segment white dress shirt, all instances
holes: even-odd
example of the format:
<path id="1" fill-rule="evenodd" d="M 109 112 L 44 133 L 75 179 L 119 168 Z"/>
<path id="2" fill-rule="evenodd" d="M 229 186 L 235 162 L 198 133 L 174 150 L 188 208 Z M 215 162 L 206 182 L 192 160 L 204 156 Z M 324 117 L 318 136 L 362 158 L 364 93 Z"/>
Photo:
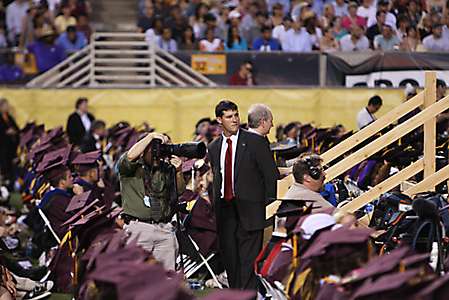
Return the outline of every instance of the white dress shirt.
<path id="1" fill-rule="evenodd" d="M 359 130 L 376 120 L 376 117 L 372 114 L 370 113 L 366 107 L 365 107 L 358 113 L 357 117 L 357 121 L 358 127 Z"/>
<path id="2" fill-rule="evenodd" d="M 77 112 L 81 119 L 83 125 L 86 131 L 86 133 L 89 132 L 91 127 L 92 123 L 87 114 L 88 113 L 82 114 L 78 111 Z"/>
<path id="3" fill-rule="evenodd" d="M 224 196 L 225 173 L 225 161 L 226 153 L 228 146 L 227 140 L 228 138 L 223 135 L 223 139 L 222 144 L 220 156 L 220 169 L 222 177 L 221 190 L 221 198 L 225 197 Z M 234 174 L 235 166 L 235 157 L 238 139 L 239 131 L 238 132 L 230 137 L 232 144 L 232 178 L 231 176 L 232 182 L 232 189 L 235 196 L 234 186 L 234 184 L 235 172 Z"/>
<path id="4" fill-rule="evenodd" d="M 311 52 L 313 45 L 312 40 L 310 34 L 306 31 L 304 27 L 299 30 L 299 33 L 295 33 L 294 29 L 289 29 L 285 35 L 282 41 L 282 45 L 283 51 L 290 52 Z"/>

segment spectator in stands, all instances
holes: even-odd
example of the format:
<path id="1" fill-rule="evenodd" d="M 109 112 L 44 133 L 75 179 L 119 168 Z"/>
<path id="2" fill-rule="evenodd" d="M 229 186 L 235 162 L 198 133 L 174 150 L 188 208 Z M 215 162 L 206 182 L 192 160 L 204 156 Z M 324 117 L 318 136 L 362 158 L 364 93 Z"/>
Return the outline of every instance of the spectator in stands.
<path id="1" fill-rule="evenodd" d="M 154 15 L 159 18 L 164 18 L 168 17 L 169 13 L 169 8 L 164 0 L 153 0 L 154 6 Z"/>
<path id="2" fill-rule="evenodd" d="M 261 36 L 261 30 L 263 26 L 266 26 L 266 15 L 261 12 L 257 12 L 256 17 L 257 25 L 243 30 L 242 35 L 248 42 L 251 46 L 254 41 L 255 40 Z"/>
<path id="3" fill-rule="evenodd" d="M 4 56 L 5 62 L 0 68 L 0 83 L 2 84 L 6 84 L 10 85 L 13 84 L 24 84 L 25 82 L 25 76 L 23 72 L 21 67 L 15 65 L 14 57 L 14 53 L 10 52 L 6 52 Z"/>
<path id="4" fill-rule="evenodd" d="M 88 44 L 90 41 L 90 37 L 92 33 L 92 30 L 89 24 L 89 20 L 87 14 L 84 12 L 80 12 L 78 16 L 78 21 L 76 26 L 76 30 L 82 32 L 86 37 L 88 41 Z"/>
<path id="5" fill-rule="evenodd" d="M 282 47 L 284 51 L 293 52 L 308 52 L 312 51 L 313 45 L 311 37 L 309 33 L 304 29 L 302 29 L 302 21 L 298 17 L 294 17 L 297 19 L 292 22 L 292 28 L 285 34 L 284 39 L 280 42 L 282 42 Z"/>
<path id="6" fill-rule="evenodd" d="M 347 16 L 343 18 L 342 23 L 344 28 L 348 30 L 350 30 L 350 29 L 353 24 L 357 24 L 366 27 L 366 22 L 364 18 L 359 16 L 357 16 L 357 8 L 358 6 L 356 2 L 351 1 L 348 5 L 348 14 Z"/>
<path id="7" fill-rule="evenodd" d="M 386 12 L 381 10 L 382 11 L 377 11 L 376 16 L 376 24 L 375 24 L 367 29 L 366 34 L 367 37 L 370 41 L 372 45 L 374 38 L 374 37 L 381 33 L 383 27 L 385 23 L 386 16 Z"/>
<path id="8" fill-rule="evenodd" d="M 8 47 L 8 44 L 6 36 L 5 29 L 0 27 L 0 48 L 4 48 Z"/>
<path id="9" fill-rule="evenodd" d="M 138 28 L 138 32 L 141 33 L 145 32 L 153 26 L 154 18 L 154 7 L 152 3 L 150 2 L 145 2 L 144 12 L 143 16 L 140 17 L 137 24 Z"/>
<path id="10" fill-rule="evenodd" d="M 407 34 L 403 39 L 400 45 L 401 50 L 412 51 L 417 51 L 421 45 L 422 45 L 420 40 L 417 37 L 416 29 L 412 26 L 408 26 L 406 30 Z"/>
<path id="11" fill-rule="evenodd" d="M 34 54 L 36 61 L 37 68 L 40 74 L 52 68 L 62 61 L 66 58 L 66 56 L 62 48 L 55 44 L 56 34 L 50 26 L 46 26 L 48 27 L 43 28 L 39 37 L 38 41 L 31 43 L 33 44 L 28 45 L 28 49 Z"/>
<path id="12" fill-rule="evenodd" d="M 273 15 L 268 19 L 267 24 L 268 26 L 272 28 L 281 24 L 282 24 L 284 16 L 283 5 L 279 3 L 276 3 L 273 7 Z"/>
<path id="13" fill-rule="evenodd" d="M 321 39 L 322 35 L 322 30 L 316 26 L 316 16 L 314 12 L 310 11 L 311 12 L 307 12 L 301 17 L 304 23 L 304 27 L 305 29 L 310 35 L 312 42 L 314 51 L 319 49 L 319 40 Z"/>
<path id="14" fill-rule="evenodd" d="M 85 0 L 80 1 L 78 0 L 68 0 L 68 2 L 70 9 L 70 13 L 73 17 L 78 18 L 78 17 L 81 12 L 85 12 L 88 16 L 90 20 L 91 18 L 92 11 L 92 7 L 89 1 Z"/>
<path id="15" fill-rule="evenodd" d="M 423 45 L 430 51 L 449 51 L 449 39 L 443 38 L 442 35 L 442 24 L 440 23 L 435 23 L 432 27 L 432 35 L 430 35 L 423 39 Z"/>
<path id="16" fill-rule="evenodd" d="M 330 25 L 331 25 L 331 29 L 333 30 L 334 36 L 339 42 L 340 43 L 341 43 L 342 36 L 343 37 L 350 34 L 349 33 L 346 29 L 345 30 L 342 26 L 342 18 L 340 17 L 336 17 Z"/>
<path id="17" fill-rule="evenodd" d="M 418 12 L 418 4 L 416 0 L 409 0 L 406 4 L 406 10 L 405 15 L 407 18 L 411 26 L 416 27 L 420 21 L 421 17 L 419 13 Z"/>
<path id="18" fill-rule="evenodd" d="M 329 3 L 325 5 L 323 11 L 323 15 L 320 19 L 320 25 L 323 29 L 327 27 L 331 24 L 335 17 L 335 9 L 333 5 L 334 4 Z"/>
<path id="19" fill-rule="evenodd" d="M 348 7 L 344 0 L 335 0 L 335 2 L 333 2 L 335 12 L 335 16 L 343 18 L 348 15 Z"/>
<path id="20" fill-rule="evenodd" d="M 199 47 L 200 51 L 212 52 L 217 51 L 223 51 L 223 49 L 222 44 L 220 39 L 215 37 L 214 34 L 214 28 L 208 28 L 206 31 L 206 38 L 200 41 L 199 43 Z"/>
<path id="21" fill-rule="evenodd" d="M 385 23 L 390 25 L 393 31 L 397 30 L 396 29 L 396 16 L 392 13 L 390 11 L 390 3 L 386 0 L 379 0 L 377 6 L 377 11 L 385 11 L 386 13 L 385 20 L 384 24 Z M 377 23 L 377 13 L 376 16 L 372 16 L 367 22 L 367 28 L 369 28 Z"/>
<path id="22" fill-rule="evenodd" d="M 198 44 L 198 40 L 196 40 L 194 36 L 192 27 L 186 27 L 182 35 L 179 43 L 178 44 L 178 50 L 190 50 L 190 51 L 199 49 Z"/>
<path id="23" fill-rule="evenodd" d="M 376 117 L 373 115 L 379 110 L 383 103 L 381 97 L 377 95 L 375 95 L 369 99 L 368 106 L 364 108 L 358 113 L 357 118 L 358 129 L 360 130 L 376 120 Z"/>
<path id="24" fill-rule="evenodd" d="M 275 27 L 272 31 L 272 37 L 278 41 L 280 44 L 288 30 L 291 28 L 292 19 L 288 16 L 285 16 L 282 24 Z"/>
<path id="25" fill-rule="evenodd" d="M 256 85 L 256 83 L 253 76 L 253 64 L 249 61 L 244 61 L 240 66 L 240 70 L 236 73 L 231 76 L 229 80 L 229 84 L 232 85 L 239 85 L 237 86 L 246 85 L 251 86 Z"/>
<path id="26" fill-rule="evenodd" d="M 103 152 L 103 140 L 106 135 L 106 126 L 104 121 L 99 120 L 95 120 L 92 124 L 90 132 L 84 136 L 82 140 L 81 151 L 84 153 L 100 150 Z"/>
<path id="27" fill-rule="evenodd" d="M 88 98 L 79 98 L 76 103 L 76 111 L 69 116 L 67 123 L 67 134 L 69 137 L 71 143 L 76 147 L 81 146 L 83 137 L 90 132 L 92 126 L 92 122 L 93 122 L 95 118 L 92 114 L 88 113 Z"/>
<path id="28" fill-rule="evenodd" d="M 369 49 L 369 41 L 367 37 L 363 34 L 363 27 L 359 25 L 353 25 L 351 29 L 351 34 L 345 36 L 341 38 L 340 42 L 340 46 L 342 51 L 356 51 L 360 50 Z"/>
<path id="29" fill-rule="evenodd" d="M 409 26 L 409 22 L 407 17 L 403 14 L 399 14 L 401 15 L 398 15 L 398 28 L 396 32 L 396 35 L 401 42 L 407 33 L 407 27 Z"/>
<path id="30" fill-rule="evenodd" d="M 205 24 L 204 17 L 207 13 L 208 12 L 207 7 L 205 3 L 202 3 L 196 7 L 195 14 L 189 18 L 189 27 L 190 25 L 193 29 L 194 34 L 197 39 L 200 37 L 200 33 L 201 27 Z"/>
<path id="31" fill-rule="evenodd" d="M 8 39 L 11 45 L 15 46 L 18 44 L 20 36 L 22 32 L 22 22 L 27 13 L 28 7 L 28 3 L 24 0 L 16 0 L 10 4 L 6 8 L 6 22 L 8 34 Z"/>
<path id="32" fill-rule="evenodd" d="M 290 15 L 292 19 L 296 16 L 296 17 L 300 17 L 301 16 L 308 11 L 312 10 L 311 9 L 311 7 L 309 3 L 305 2 L 298 2 L 297 4 L 293 5 L 293 7 Z"/>
<path id="33" fill-rule="evenodd" d="M 172 38 L 171 28 L 165 27 L 162 31 L 161 38 L 160 38 L 156 40 L 156 44 L 164 50 L 168 52 L 176 52 L 178 49 L 177 41 Z"/>
<path id="34" fill-rule="evenodd" d="M 324 6 L 327 4 L 332 4 L 333 1 L 331 0 L 308 0 L 306 1 L 310 6 L 310 10 L 315 13 L 317 17 L 319 17 L 323 16 L 323 14 Z"/>
<path id="35" fill-rule="evenodd" d="M 206 36 L 206 30 L 210 28 L 211 29 L 213 29 L 214 35 L 216 37 L 221 40 L 225 40 L 226 38 L 226 32 L 225 34 L 226 29 L 225 29 L 224 25 L 217 21 L 216 17 L 213 14 L 210 13 L 206 14 L 204 18 L 205 22 L 202 27 L 200 33 L 200 39 L 204 39 Z"/>
<path id="36" fill-rule="evenodd" d="M 241 24 L 240 19 L 242 15 L 237 9 L 233 9 L 228 15 L 228 22 L 230 27 L 233 26 L 237 26 L 239 29 L 241 26 Z"/>
<path id="37" fill-rule="evenodd" d="M 65 50 L 75 51 L 84 48 L 88 43 L 86 36 L 82 32 L 75 30 L 77 29 L 73 26 L 68 26 L 66 32 L 60 35 L 60 36 L 57 40 L 56 44 L 58 45 Z"/>
<path id="38" fill-rule="evenodd" d="M 377 35 L 374 39 L 373 43 L 374 47 L 375 50 L 379 50 L 384 51 L 398 49 L 399 47 L 400 42 L 396 35 L 393 35 L 390 25 L 386 24 L 385 24 L 382 29 L 382 34 Z"/>
<path id="39" fill-rule="evenodd" d="M 34 26 L 33 21 L 35 17 L 39 10 L 40 6 L 37 4 L 33 2 L 32 1 L 29 5 L 27 12 L 22 21 L 22 29 L 21 31 L 22 33 L 19 40 L 19 48 L 22 48 L 30 43 L 34 41 Z"/>
<path id="40" fill-rule="evenodd" d="M 240 51 L 247 51 L 248 49 L 248 43 L 245 38 L 241 37 L 239 33 L 239 28 L 236 26 L 232 26 L 229 28 L 228 39 L 224 41 L 224 47 L 223 47 L 225 51 L 231 51 L 235 50 Z"/>
<path id="41" fill-rule="evenodd" d="M 280 46 L 278 42 L 274 39 L 272 37 L 272 32 L 269 26 L 264 26 L 261 31 L 261 37 L 257 39 L 253 42 L 252 50 L 257 51 L 278 51 L 280 50 Z"/>
<path id="42" fill-rule="evenodd" d="M 196 7 L 202 3 L 202 0 L 191 0 L 193 1 L 188 1 L 186 5 L 181 5 L 181 9 L 183 17 L 187 20 L 189 20 L 190 16 L 193 16 L 195 12 Z"/>
<path id="43" fill-rule="evenodd" d="M 417 26 L 417 31 L 418 37 L 422 42 L 424 38 L 432 34 L 432 20 L 430 14 L 425 14 L 421 19 L 418 25 Z"/>
<path id="44" fill-rule="evenodd" d="M 284 17 L 284 14 L 287 15 L 290 13 L 291 8 L 291 4 L 289 0 L 267 0 L 263 2 L 265 2 L 267 7 L 265 12 L 272 15 L 275 13 L 276 7 L 279 7 L 280 5 L 280 9 L 282 10 Z"/>
<path id="45" fill-rule="evenodd" d="M 56 18 L 54 22 L 55 27 L 58 34 L 59 35 L 65 32 L 66 31 L 68 26 L 76 26 L 77 22 L 76 18 L 71 15 L 71 11 L 70 7 L 67 3 L 63 3 L 65 4 L 62 4 L 61 9 L 62 14 L 57 17 Z"/>
<path id="46" fill-rule="evenodd" d="M 169 24 L 171 24 L 171 20 L 166 26 L 172 28 L 172 36 L 178 41 L 178 45 L 179 47 L 179 42 L 183 34 L 184 30 L 188 27 L 187 24 L 182 16 L 180 14 L 176 16 L 174 16 L 174 17 L 172 25 Z M 192 27 L 192 31 L 193 33 L 193 29 Z"/>
<path id="47" fill-rule="evenodd" d="M 437 120 L 436 118 L 437 126 L 437 134 L 441 134 L 448 131 L 449 127 L 449 109 L 448 109 L 437 115 Z M 445 82 L 441 79 L 437 79 L 436 84 L 436 101 L 438 101 L 444 98 L 445 97 L 446 87 L 447 87 Z"/>
<path id="48" fill-rule="evenodd" d="M 145 40 L 150 42 L 153 38 L 155 43 L 156 42 L 160 39 L 160 35 L 162 34 L 162 30 L 164 27 L 164 22 L 162 18 L 156 18 L 154 21 L 153 27 L 148 29 L 145 32 L 145 36 L 146 34 Z"/>
<path id="49" fill-rule="evenodd" d="M 360 5 L 357 9 L 356 15 L 362 17 L 365 21 L 365 22 L 370 18 L 375 18 L 376 16 L 376 8 L 373 4 L 373 1 L 371 0 L 361 0 Z"/>
<path id="50" fill-rule="evenodd" d="M 39 35 L 40 35 L 43 28 L 49 26 L 50 26 L 49 23 L 46 22 L 44 13 L 38 12 L 35 16 L 33 20 L 33 24 L 32 33 L 29 37 L 28 43 L 22 45 L 25 47 L 30 43 L 34 42 Z"/>
<path id="51" fill-rule="evenodd" d="M 339 43 L 337 39 L 334 36 L 334 31 L 330 28 L 326 28 L 323 30 L 324 34 L 323 36 L 320 40 L 320 50 L 326 52 L 330 52 L 339 51 L 340 49 Z"/>
<path id="52" fill-rule="evenodd" d="M 250 28 L 254 26 L 257 26 L 256 15 L 259 10 L 259 6 L 257 2 L 252 2 L 249 7 L 249 13 L 245 15 L 242 19 L 241 27 L 243 31 L 244 30 Z"/>

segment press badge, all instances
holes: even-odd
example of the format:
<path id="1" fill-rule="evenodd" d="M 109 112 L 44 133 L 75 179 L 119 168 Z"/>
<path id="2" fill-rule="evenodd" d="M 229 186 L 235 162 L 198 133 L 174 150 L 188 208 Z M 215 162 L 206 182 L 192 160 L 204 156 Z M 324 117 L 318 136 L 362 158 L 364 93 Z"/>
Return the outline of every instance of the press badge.
<path id="1" fill-rule="evenodd" d="M 151 208 L 150 198 L 147 196 L 146 195 L 143 199 L 144 203 L 147 207 Z"/>

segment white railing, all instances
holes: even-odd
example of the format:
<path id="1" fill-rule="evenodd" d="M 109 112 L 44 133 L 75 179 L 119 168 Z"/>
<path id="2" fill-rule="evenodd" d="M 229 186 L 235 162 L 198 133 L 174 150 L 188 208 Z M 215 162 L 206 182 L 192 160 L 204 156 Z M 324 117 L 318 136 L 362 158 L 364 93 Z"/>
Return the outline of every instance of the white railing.
<path id="1" fill-rule="evenodd" d="M 97 87 L 123 87 L 127 88 L 134 87 L 194 87 L 215 86 L 216 84 L 205 76 L 199 73 L 170 53 L 155 45 L 154 38 L 138 33 L 92 33 L 90 44 L 81 50 L 71 55 L 65 60 L 46 72 L 30 81 L 26 86 L 43 88 L 54 87 L 78 87 L 82 86 Z"/>

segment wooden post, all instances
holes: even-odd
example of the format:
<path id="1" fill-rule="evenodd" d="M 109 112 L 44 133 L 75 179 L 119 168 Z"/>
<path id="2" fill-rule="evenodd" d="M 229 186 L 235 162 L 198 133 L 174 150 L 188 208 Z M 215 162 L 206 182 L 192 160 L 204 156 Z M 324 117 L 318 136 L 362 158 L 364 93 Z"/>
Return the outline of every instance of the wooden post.
<path id="1" fill-rule="evenodd" d="M 435 163 L 436 141 L 436 116 L 435 116 L 424 123 L 424 179 L 430 176 L 435 173 Z M 424 104 L 426 109 L 432 105 L 436 102 L 436 72 L 432 71 L 426 71 L 425 78 L 425 93 Z M 435 187 L 435 185 L 429 189 L 433 190 Z"/>

